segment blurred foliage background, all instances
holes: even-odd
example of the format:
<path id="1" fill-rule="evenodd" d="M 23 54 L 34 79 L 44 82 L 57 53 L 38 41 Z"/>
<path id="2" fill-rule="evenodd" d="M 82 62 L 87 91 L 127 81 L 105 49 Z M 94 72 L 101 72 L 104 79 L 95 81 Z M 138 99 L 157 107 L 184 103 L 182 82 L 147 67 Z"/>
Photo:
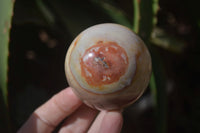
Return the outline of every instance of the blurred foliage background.
<path id="1" fill-rule="evenodd" d="M 200 132 L 200 66 L 200 8 L 198 7 L 200 3 L 198 0 L 105 0 L 15 0 L 1 0 L 0 3 L 0 92 L 0 132 L 16 132 L 36 108 L 47 100 L 53 95 L 64 88 L 68 86 L 64 72 L 64 63 L 65 55 L 70 44 L 75 37 L 83 30 L 90 26 L 101 23 L 118 23 L 126 26 L 132 29 L 145 41 L 152 55 L 153 71 L 149 87 L 143 96 L 133 105 L 125 109 L 123 113 L 124 119 L 124 125 L 121 133 L 180 133 L 195 133 Z"/>

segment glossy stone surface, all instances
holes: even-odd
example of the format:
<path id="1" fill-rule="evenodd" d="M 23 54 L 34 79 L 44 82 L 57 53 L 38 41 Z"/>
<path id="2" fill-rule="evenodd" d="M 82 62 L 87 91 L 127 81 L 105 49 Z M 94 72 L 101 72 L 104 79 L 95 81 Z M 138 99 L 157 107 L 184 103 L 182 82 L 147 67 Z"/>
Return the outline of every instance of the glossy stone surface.
<path id="1" fill-rule="evenodd" d="M 117 24 L 101 24 L 99 25 L 93 26 L 87 29 L 78 35 L 72 43 L 67 53 L 65 64 L 65 68 L 67 79 L 69 84 L 77 95 L 79 97 L 88 105 L 94 108 L 101 110 L 103 109 L 108 110 L 112 110 L 122 108 L 133 102 L 139 98 L 144 91 L 148 84 L 150 78 L 151 70 L 151 60 L 150 55 L 146 47 L 141 39 L 136 35 L 132 31 L 125 27 Z"/>
<path id="2" fill-rule="evenodd" d="M 81 73 L 82 77 L 84 77 L 86 81 L 90 86 L 99 87 L 110 84 L 119 80 L 122 75 L 124 75 L 128 67 L 128 58 L 126 53 L 125 50 L 114 42 L 105 42 L 99 41 L 99 42 L 85 51 L 80 63 L 81 65 Z"/>

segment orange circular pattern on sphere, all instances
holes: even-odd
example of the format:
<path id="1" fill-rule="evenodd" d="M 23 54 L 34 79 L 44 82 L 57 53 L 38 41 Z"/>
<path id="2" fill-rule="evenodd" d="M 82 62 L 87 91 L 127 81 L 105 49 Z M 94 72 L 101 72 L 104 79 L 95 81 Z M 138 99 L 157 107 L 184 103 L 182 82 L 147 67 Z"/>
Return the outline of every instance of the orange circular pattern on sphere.
<path id="1" fill-rule="evenodd" d="M 119 80 L 121 76 L 123 76 L 128 68 L 129 60 L 128 62 L 128 57 L 125 50 L 115 42 L 104 42 L 101 41 L 87 49 L 81 58 L 80 64 L 81 66 L 81 74 L 85 79 L 89 86 L 98 86 L 107 85 L 118 81 Z"/>

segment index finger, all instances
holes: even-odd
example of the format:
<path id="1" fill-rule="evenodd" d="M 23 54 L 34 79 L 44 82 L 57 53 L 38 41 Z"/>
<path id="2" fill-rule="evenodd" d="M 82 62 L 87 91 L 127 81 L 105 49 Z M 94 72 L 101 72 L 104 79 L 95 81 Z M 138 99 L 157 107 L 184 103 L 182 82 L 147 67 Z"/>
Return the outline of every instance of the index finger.
<path id="1" fill-rule="evenodd" d="M 65 118 L 77 109 L 82 103 L 76 96 L 72 91 L 70 87 L 68 88 L 63 90 L 57 94 L 52 97 L 51 99 L 34 111 L 34 112 L 30 117 L 28 120 L 19 131 L 19 133 L 27 132 L 31 133 L 32 132 L 36 132 L 45 133 L 53 131 L 56 126 Z"/>

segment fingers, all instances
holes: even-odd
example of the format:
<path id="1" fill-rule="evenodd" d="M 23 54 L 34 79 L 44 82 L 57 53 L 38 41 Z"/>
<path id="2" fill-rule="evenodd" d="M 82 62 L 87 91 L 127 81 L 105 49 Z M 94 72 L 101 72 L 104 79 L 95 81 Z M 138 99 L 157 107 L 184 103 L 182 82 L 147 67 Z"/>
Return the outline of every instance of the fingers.
<path id="1" fill-rule="evenodd" d="M 101 123 L 106 113 L 106 111 L 101 111 L 95 120 L 91 127 L 88 131 L 88 133 L 98 133 L 98 132 L 100 129 Z"/>
<path id="2" fill-rule="evenodd" d="M 121 113 L 119 112 L 107 112 L 104 116 L 104 117 L 101 124 L 99 133 L 120 133 L 122 126 L 123 122 L 123 118 Z"/>
<path id="3" fill-rule="evenodd" d="M 88 133 L 120 133 L 122 126 L 123 122 L 123 118 L 121 113 L 117 111 L 102 111 L 97 118 L 90 129 Z"/>
<path id="4" fill-rule="evenodd" d="M 28 133 L 26 132 L 33 133 L 48 133 L 52 132 L 59 123 L 68 116 L 70 115 L 70 117 L 66 119 L 59 132 L 61 133 L 64 132 L 74 132 L 83 133 L 87 131 L 96 116 L 98 112 L 98 111 L 90 108 L 85 105 L 83 105 L 81 101 L 77 98 L 70 88 L 69 88 L 60 92 L 54 96 L 48 101 L 40 107 L 37 109 L 35 111 L 28 120 L 18 132 L 19 133 Z M 114 111 L 101 111 L 101 112 L 95 120 L 88 132 L 89 133 L 118 133 L 121 131 L 123 120 L 122 115 L 120 112 Z"/>
<path id="5" fill-rule="evenodd" d="M 29 133 L 33 132 L 46 133 L 53 131 L 56 126 L 66 117 L 76 110 L 82 103 L 75 95 L 72 91 L 70 87 L 67 89 L 65 89 L 60 92 L 54 96 L 48 101 L 40 107 L 37 109 L 35 111 L 28 120 L 19 131 L 19 133 L 29 132 Z"/>
<path id="6" fill-rule="evenodd" d="M 64 123 L 59 132 L 60 133 L 86 133 L 86 132 L 95 118 L 98 112 L 97 110 L 92 109 L 89 107 L 83 104 L 78 110 L 71 115 L 70 116 Z"/>

